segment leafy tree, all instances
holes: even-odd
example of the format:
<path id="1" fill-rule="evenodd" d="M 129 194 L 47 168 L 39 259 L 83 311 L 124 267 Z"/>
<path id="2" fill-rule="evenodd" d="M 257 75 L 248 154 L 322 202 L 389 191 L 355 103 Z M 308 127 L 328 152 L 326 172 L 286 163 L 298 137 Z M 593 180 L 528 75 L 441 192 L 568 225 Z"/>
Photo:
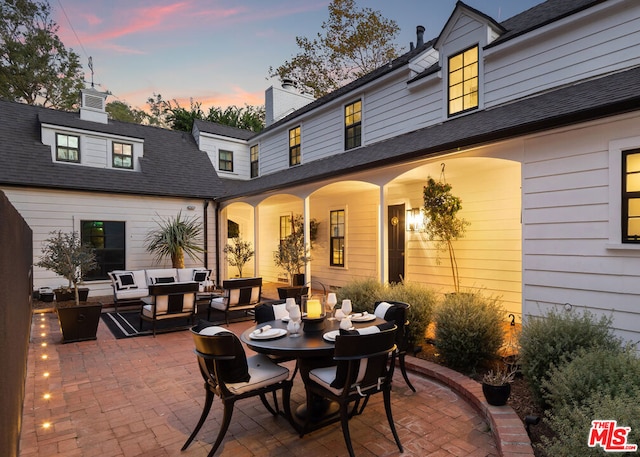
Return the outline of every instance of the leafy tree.
<path id="1" fill-rule="evenodd" d="M 382 17 L 380 12 L 370 8 L 356 9 L 355 0 L 333 0 L 329 5 L 329 19 L 321 25 L 322 33 L 318 33 L 316 38 L 312 40 L 305 37 L 296 37 L 296 42 L 301 51 L 291 59 L 275 69 L 269 68 L 269 77 L 277 76 L 281 79 L 291 79 L 300 88 L 310 89 L 317 98 L 324 95 L 370 72 L 397 57 L 402 49 L 392 43 L 400 30 L 396 22 Z"/>
<path id="2" fill-rule="evenodd" d="M 210 107 L 207 115 L 205 119 L 208 121 L 215 122 L 224 125 L 236 127 L 256 132 L 260 132 L 265 127 L 265 110 L 264 106 L 257 106 L 245 105 L 244 107 L 230 106 L 225 109 L 218 107 Z"/>
<path id="3" fill-rule="evenodd" d="M 108 102 L 106 106 L 106 110 L 110 118 L 121 121 L 141 124 L 146 122 L 150 117 L 146 112 L 131 107 L 128 103 L 121 101 Z"/>
<path id="4" fill-rule="evenodd" d="M 40 105 L 69 111 L 78 105 L 80 90 L 84 87 L 83 74 L 78 55 L 71 49 L 67 50 L 57 35 L 58 26 L 50 17 L 51 12 L 49 4 L 45 2 L 25 0 L 2 0 L 0 4 L 0 97 L 33 105 Z"/>
<path id="5" fill-rule="evenodd" d="M 239 235 L 233 238 L 233 243 L 228 243 L 224 248 L 224 252 L 227 258 L 227 260 L 230 266 L 234 266 L 238 268 L 239 277 L 242 278 L 242 271 L 245 264 L 254 256 L 255 252 L 252 247 L 251 242 L 245 241 Z"/>

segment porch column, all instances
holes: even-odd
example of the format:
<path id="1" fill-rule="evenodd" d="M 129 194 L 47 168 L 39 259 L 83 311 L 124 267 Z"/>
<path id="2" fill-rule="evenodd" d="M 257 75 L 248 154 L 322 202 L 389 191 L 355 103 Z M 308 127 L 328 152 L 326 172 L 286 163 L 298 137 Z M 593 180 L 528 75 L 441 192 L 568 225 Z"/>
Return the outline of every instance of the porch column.
<path id="1" fill-rule="evenodd" d="M 303 198 L 303 221 L 304 243 L 305 248 L 310 245 L 310 198 L 308 195 Z M 305 263 L 305 284 L 311 280 L 311 263 L 308 259 Z"/>
<path id="2" fill-rule="evenodd" d="M 378 240 L 379 246 L 378 250 L 379 280 L 381 284 L 385 283 L 388 276 L 388 257 L 386 247 L 388 244 L 388 236 L 386 223 L 388 216 L 388 210 L 386 202 L 387 190 L 387 185 L 381 185 L 380 189 L 378 217 Z"/>
<path id="3" fill-rule="evenodd" d="M 259 205 L 254 206 L 254 207 L 253 215 L 254 219 L 253 224 L 253 238 L 254 258 L 253 277 L 259 277 L 259 270 L 259 235 Z"/>

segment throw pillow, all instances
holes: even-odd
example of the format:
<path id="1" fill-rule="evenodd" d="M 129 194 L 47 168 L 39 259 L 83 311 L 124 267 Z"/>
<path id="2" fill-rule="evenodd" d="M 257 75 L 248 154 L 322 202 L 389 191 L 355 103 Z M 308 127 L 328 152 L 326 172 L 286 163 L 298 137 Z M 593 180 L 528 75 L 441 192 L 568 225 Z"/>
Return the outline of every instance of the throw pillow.
<path id="1" fill-rule="evenodd" d="M 156 277 L 154 283 L 157 284 L 171 283 L 175 282 L 175 278 L 171 277 Z"/>
<path id="2" fill-rule="evenodd" d="M 122 273 L 116 274 L 115 282 L 116 284 L 117 290 L 122 290 L 138 288 L 135 282 L 134 277 L 132 272 L 126 272 Z"/>
<path id="3" fill-rule="evenodd" d="M 211 270 L 194 270 L 192 280 L 200 283 L 209 280 L 209 275 L 210 277 Z"/>

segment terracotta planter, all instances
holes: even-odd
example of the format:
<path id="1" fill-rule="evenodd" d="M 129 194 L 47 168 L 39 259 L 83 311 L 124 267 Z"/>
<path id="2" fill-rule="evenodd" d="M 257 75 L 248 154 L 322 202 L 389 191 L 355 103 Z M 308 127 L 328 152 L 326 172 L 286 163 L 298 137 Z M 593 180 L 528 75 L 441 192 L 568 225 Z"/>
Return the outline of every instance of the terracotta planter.
<path id="1" fill-rule="evenodd" d="M 63 343 L 77 342 L 80 341 L 95 340 L 99 321 L 101 315 L 102 303 L 58 308 L 56 310 L 62 331 L 63 337 Z"/>
<path id="2" fill-rule="evenodd" d="M 502 406 L 506 404 L 511 392 L 511 385 L 507 384 L 498 386 L 489 385 L 489 384 L 482 383 L 482 388 L 485 398 L 490 405 L 497 406 Z"/>

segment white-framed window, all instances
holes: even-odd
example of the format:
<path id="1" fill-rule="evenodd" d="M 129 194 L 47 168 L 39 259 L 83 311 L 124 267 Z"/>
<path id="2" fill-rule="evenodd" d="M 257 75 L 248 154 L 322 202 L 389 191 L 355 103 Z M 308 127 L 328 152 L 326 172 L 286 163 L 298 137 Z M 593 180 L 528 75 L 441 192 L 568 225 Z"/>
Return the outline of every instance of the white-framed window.
<path id="1" fill-rule="evenodd" d="M 345 132 L 344 130 L 345 142 L 345 150 L 353 149 L 362 145 L 362 100 L 358 100 L 345 106 L 344 112 Z"/>
<path id="2" fill-rule="evenodd" d="M 257 144 L 250 147 L 250 178 L 254 178 L 259 176 L 259 147 Z"/>
<path id="3" fill-rule="evenodd" d="M 477 44 L 459 53 L 449 57 L 448 62 L 448 112 L 449 116 L 472 110 L 477 108 L 479 104 L 479 48 Z"/>
<path id="4" fill-rule="evenodd" d="M 56 160 L 58 161 L 65 162 L 80 163 L 80 137 L 75 135 L 56 133 Z"/>
<path id="5" fill-rule="evenodd" d="M 233 152 L 231 151 L 221 149 L 219 152 L 219 170 L 222 171 L 233 172 Z"/>
<path id="6" fill-rule="evenodd" d="M 293 166 L 301 164 L 301 127 L 297 126 L 289 130 L 289 166 Z"/>
<path id="7" fill-rule="evenodd" d="M 112 144 L 112 164 L 113 168 L 133 169 L 133 146 L 132 144 L 116 142 L 114 141 Z"/>
<path id="8" fill-rule="evenodd" d="M 346 226 L 345 209 L 338 209 L 336 210 L 331 210 L 329 218 L 330 243 L 329 247 L 330 251 L 329 262 L 330 266 L 345 267 L 345 244 Z"/>

